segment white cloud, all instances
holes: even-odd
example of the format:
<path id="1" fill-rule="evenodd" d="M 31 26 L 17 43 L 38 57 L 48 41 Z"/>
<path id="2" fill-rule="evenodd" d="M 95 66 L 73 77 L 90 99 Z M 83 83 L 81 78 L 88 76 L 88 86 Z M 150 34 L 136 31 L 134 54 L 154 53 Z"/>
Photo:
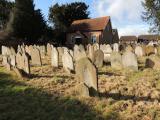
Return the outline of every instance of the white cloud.
<path id="1" fill-rule="evenodd" d="M 95 0 L 94 3 L 94 7 L 96 10 L 97 15 L 102 16 L 108 15 L 114 18 L 115 19 L 120 20 L 124 20 L 124 18 L 128 19 L 129 20 L 139 20 L 141 16 L 141 14 L 143 10 L 143 5 L 142 7 L 141 2 L 144 0 Z"/>
<path id="2" fill-rule="evenodd" d="M 142 24 L 138 25 L 127 25 L 118 29 L 119 35 L 119 36 L 130 35 L 136 35 L 136 36 L 144 34 L 148 34 L 148 27 L 145 25 Z"/>
<path id="3" fill-rule="evenodd" d="M 113 26 L 118 28 L 120 36 L 121 35 L 132 35 L 147 34 L 148 32 L 149 26 L 144 23 L 141 18 L 142 12 L 144 10 L 142 5 L 141 2 L 145 0 L 94 0 L 93 7 L 94 13 L 96 17 L 105 16 L 111 16 Z"/>

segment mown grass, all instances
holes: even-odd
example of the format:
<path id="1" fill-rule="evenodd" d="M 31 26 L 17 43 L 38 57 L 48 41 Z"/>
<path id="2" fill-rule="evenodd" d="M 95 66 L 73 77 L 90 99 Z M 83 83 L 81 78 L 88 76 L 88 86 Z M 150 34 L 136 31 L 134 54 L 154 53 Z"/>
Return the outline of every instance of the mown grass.
<path id="1" fill-rule="evenodd" d="M 25 84 L 25 80 L 20 80 L 10 73 L 7 73 L 4 68 L 0 68 L 0 120 L 101 120 L 105 119 L 103 115 L 102 115 L 93 107 L 89 105 L 84 102 L 72 97 L 55 96 L 47 93 L 41 89 L 37 89 L 31 86 Z M 107 115 L 105 116 L 109 117 L 113 116 Z"/>

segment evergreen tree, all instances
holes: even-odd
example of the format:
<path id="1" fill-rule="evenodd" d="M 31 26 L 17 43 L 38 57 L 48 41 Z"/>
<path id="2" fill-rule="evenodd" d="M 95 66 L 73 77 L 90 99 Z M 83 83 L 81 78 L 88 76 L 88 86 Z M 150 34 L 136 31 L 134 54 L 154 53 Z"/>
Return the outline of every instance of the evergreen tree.
<path id="1" fill-rule="evenodd" d="M 153 32 L 160 33 L 160 0 L 144 0 L 146 1 L 142 2 L 142 6 L 143 5 L 145 9 L 145 13 L 144 11 L 142 17 L 144 21 L 148 22 L 151 26 L 150 32 Z"/>
<path id="2" fill-rule="evenodd" d="M 13 35 L 14 37 L 25 40 L 24 42 L 32 43 L 36 43 L 39 38 L 41 37 L 46 25 L 45 21 L 44 20 L 40 10 L 35 10 L 33 2 L 33 0 L 15 0 L 15 7 L 13 8 L 13 12 L 9 22 L 8 23 L 7 27 L 7 31 Z"/>
<path id="3" fill-rule="evenodd" d="M 6 0 L 0 0 L 0 29 L 4 29 L 6 27 L 6 23 L 7 23 L 9 19 L 10 13 L 14 5 L 14 3 L 10 1 Z"/>
<path id="4" fill-rule="evenodd" d="M 59 5 L 60 4 L 56 4 L 50 7 L 49 12 L 49 20 L 51 24 L 52 22 L 53 26 L 55 39 L 59 41 L 56 42 L 60 43 L 61 41 L 63 45 L 65 38 L 65 34 L 67 30 L 70 26 L 74 20 L 86 19 L 89 18 L 88 6 L 83 2 L 74 2 L 74 3 Z"/>

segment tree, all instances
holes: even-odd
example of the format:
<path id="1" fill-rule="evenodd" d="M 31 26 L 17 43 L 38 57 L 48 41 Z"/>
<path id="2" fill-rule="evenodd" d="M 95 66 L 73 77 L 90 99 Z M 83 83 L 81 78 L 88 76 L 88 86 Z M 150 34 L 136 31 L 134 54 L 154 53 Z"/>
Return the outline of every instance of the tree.
<path id="1" fill-rule="evenodd" d="M 60 40 L 65 39 L 65 33 L 70 26 L 74 20 L 86 19 L 89 18 L 89 13 L 88 9 L 89 5 L 88 7 L 84 2 L 73 2 L 75 3 L 65 4 L 61 5 L 61 6 L 58 4 L 56 4 L 50 7 L 49 12 L 49 19 L 50 23 L 54 24 L 53 25 L 54 31 L 58 31 L 53 33 L 55 33 L 55 35 L 56 39 Z"/>
<path id="2" fill-rule="evenodd" d="M 144 11 L 142 17 L 143 19 L 143 20 L 147 22 L 151 25 L 150 32 L 153 32 L 160 33 L 160 0 L 144 0 L 146 1 L 142 2 L 143 7 L 144 5 L 145 11 L 145 13 Z"/>
<path id="3" fill-rule="evenodd" d="M 10 1 L 6 0 L 0 0 L 0 29 L 4 29 L 6 27 L 6 23 L 7 23 L 9 19 L 10 13 L 14 5 L 14 3 Z"/>
<path id="4" fill-rule="evenodd" d="M 44 31 L 46 27 L 46 23 L 44 19 L 43 20 L 43 15 L 42 15 L 40 10 L 35 10 L 33 2 L 33 0 L 15 0 L 15 7 L 13 8 L 13 12 L 9 22 L 8 23 L 7 27 L 7 31 L 13 35 L 14 37 L 25 40 L 24 42 L 31 43 L 36 43 L 41 36 Z"/>

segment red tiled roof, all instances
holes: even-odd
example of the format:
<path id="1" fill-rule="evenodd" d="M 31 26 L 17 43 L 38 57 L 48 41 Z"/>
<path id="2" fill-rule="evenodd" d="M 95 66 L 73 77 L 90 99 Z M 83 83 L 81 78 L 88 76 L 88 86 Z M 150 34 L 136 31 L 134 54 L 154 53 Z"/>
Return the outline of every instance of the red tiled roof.
<path id="1" fill-rule="evenodd" d="M 137 41 L 139 39 L 135 36 L 121 36 L 120 41 Z"/>
<path id="2" fill-rule="evenodd" d="M 138 39 L 149 40 L 159 40 L 160 39 L 160 35 L 140 35 L 139 37 L 138 35 Z"/>
<path id="3" fill-rule="evenodd" d="M 92 19 L 88 19 L 78 20 L 74 21 L 69 29 L 69 32 L 82 31 L 95 31 L 104 30 L 110 19 L 110 17 L 108 16 L 104 17 L 96 18 Z"/>

